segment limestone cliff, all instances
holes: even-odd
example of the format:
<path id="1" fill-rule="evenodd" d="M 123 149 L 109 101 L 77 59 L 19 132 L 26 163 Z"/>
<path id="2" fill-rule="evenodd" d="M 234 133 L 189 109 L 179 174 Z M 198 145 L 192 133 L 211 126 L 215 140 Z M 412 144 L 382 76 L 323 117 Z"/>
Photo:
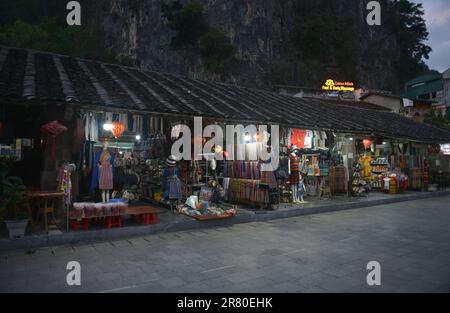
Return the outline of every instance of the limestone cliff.
<path id="1" fill-rule="evenodd" d="M 356 0 L 334 1 L 336 15 L 351 20 L 352 30 L 344 35 L 352 35 L 358 44 L 356 48 L 357 52 L 345 61 L 354 66 L 354 72 L 349 76 L 342 70 L 343 64 L 323 67 L 318 64 L 306 64 L 293 53 L 291 43 L 293 28 L 296 22 L 297 0 L 198 0 L 203 6 L 205 15 L 211 27 L 220 27 L 236 47 L 236 62 L 226 71 L 219 73 L 211 73 L 205 70 L 198 52 L 192 48 L 174 49 L 170 44 L 173 34 L 165 19 L 161 17 L 161 0 L 100 0 L 88 2 L 89 23 L 102 27 L 106 35 L 106 46 L 111 49 L 116 56 L 133 60 L 134 64 L 148 69 L 176 73 L 198 78 L 213 79 L 255 87 L 269 88 L 274 84 L 286 84 L 319 87 L 322 80 L 329 76 L 348 80 L 353 79 L 361 86 L 373 88 L 389 88 L 395 91 L 401 89 L 393 65 L 393 52 L 397 49 L 395 40 L 383 26 L 369 27 L 366 22 L 366 14 L 365 1 Z M 344 36 L 338 32 L 329 36 Z M 329 51 L 331 56 L 340 51 Z M 309 71 L 304 68 L 315 69 Z"/>

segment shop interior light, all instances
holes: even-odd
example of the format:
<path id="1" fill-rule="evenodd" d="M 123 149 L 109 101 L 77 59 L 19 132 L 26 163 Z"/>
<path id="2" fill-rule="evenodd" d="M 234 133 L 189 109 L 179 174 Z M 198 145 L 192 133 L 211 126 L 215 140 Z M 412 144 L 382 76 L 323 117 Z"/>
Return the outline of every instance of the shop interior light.
<path id="1" fill-rule="evenodd" d="M 107 122 L 103 124 L 103 129 L 106 131 L 111 131 L 113 127 L 113 125 L 111 123 Z"/>
<path id="2" fill-rule="evenodd" d="M 216 145 L 214 149 L 216 151 L 214 152 L 218 154 L 222 153 L 223 149 L 223 147 L 219 145 Z"/>
<path id="3" fill-rule="evenodd" d="M 351 137 L 348 139 L 351 141 L 355 140 Z"/>
<path id="4" fill-rule="evenodd" d="M 138 142 L 139 141 L 141 140 L 141 136 L 139 134 L 135 136 L 135 138 Z"/>

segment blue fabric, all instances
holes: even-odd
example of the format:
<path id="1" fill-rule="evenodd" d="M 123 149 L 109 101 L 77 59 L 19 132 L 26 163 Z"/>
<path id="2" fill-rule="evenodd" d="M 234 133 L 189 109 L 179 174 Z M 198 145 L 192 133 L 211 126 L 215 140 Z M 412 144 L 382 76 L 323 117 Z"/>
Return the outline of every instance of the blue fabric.
<path id="1" fill-rule="evenodd" d="M 165 181 L 164 184 L 164 193 L 163 195 L 165 200 L 174 199 L 176 199 L 181 200 L 182 196 L 182 189 L 181 182 L 179 178 L 179 172 L 177 167 L 173 167 L 175 168 L 165 168 L 163 171 L 163 176 Z"/>
<path id="2" fill-rule="evenodd" d="M 93 166 L 93 171 L 90 189 L 90 192 L 92 192 L 98 187 L 99 183 L 99 165 L 100 157 L 103 151 L 104 150 L 100 150 L 95 156 L 95 158 Z M 110 155 L 110 162 L 112 166 L 113 174 L 113 178 L 114 176 L 114 159 L 112 151 L 108 149 L 108 151 Z"/>

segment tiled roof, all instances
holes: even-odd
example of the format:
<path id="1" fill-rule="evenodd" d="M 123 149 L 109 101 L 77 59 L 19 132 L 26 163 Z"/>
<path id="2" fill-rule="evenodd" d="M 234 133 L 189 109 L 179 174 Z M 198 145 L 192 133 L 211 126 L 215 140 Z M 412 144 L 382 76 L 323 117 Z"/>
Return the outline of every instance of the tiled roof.
<path id="1" fill-rule="evenodd" d="M 133 110 L 151 113 L 188 116 L 202 116 L 238 122 L 243 121 L 265 123 L 274 123 L 292 127 L 364 133 L 395 138 L 426 142 L 450 142 L 450 132 L 417 122 L 389 112 L 339 104 L 335 100 L 289 97 L 266 91 L 246 88 L 217 82 L 196 80 L 170 74 L 142 70 L 135 68 L 98 62 L 37 51 L 0 46 L 0 101 L 4 102 L 18 100 L 22 103 L 67 103 L 91 107 L 100 107 L 105 110 Z"/>
<path id="2" fill-rule="evenodd" d="M 357 101 L 341 99 L 336 99 L 330 98 L 332 99 L 327 99 L 330 103 L 334 103 L 334 104 L 346 106 L 355 108 L 360 108 L 373 110 L 382 111 L 391 111 L 390 109 L 370 102 L 362 101 Z"/>

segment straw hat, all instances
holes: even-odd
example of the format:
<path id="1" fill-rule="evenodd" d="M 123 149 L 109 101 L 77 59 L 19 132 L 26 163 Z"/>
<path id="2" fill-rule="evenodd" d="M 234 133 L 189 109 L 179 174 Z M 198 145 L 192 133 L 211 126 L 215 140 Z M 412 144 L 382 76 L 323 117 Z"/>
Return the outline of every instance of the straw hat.
<path id="1" fill-rule="evenodd" d="M 170 155 L 166 160 L 165 162 L 167 166 L 172 167 L 176 166 L 177 161 L 175 156 L 174 155 Z"/>

